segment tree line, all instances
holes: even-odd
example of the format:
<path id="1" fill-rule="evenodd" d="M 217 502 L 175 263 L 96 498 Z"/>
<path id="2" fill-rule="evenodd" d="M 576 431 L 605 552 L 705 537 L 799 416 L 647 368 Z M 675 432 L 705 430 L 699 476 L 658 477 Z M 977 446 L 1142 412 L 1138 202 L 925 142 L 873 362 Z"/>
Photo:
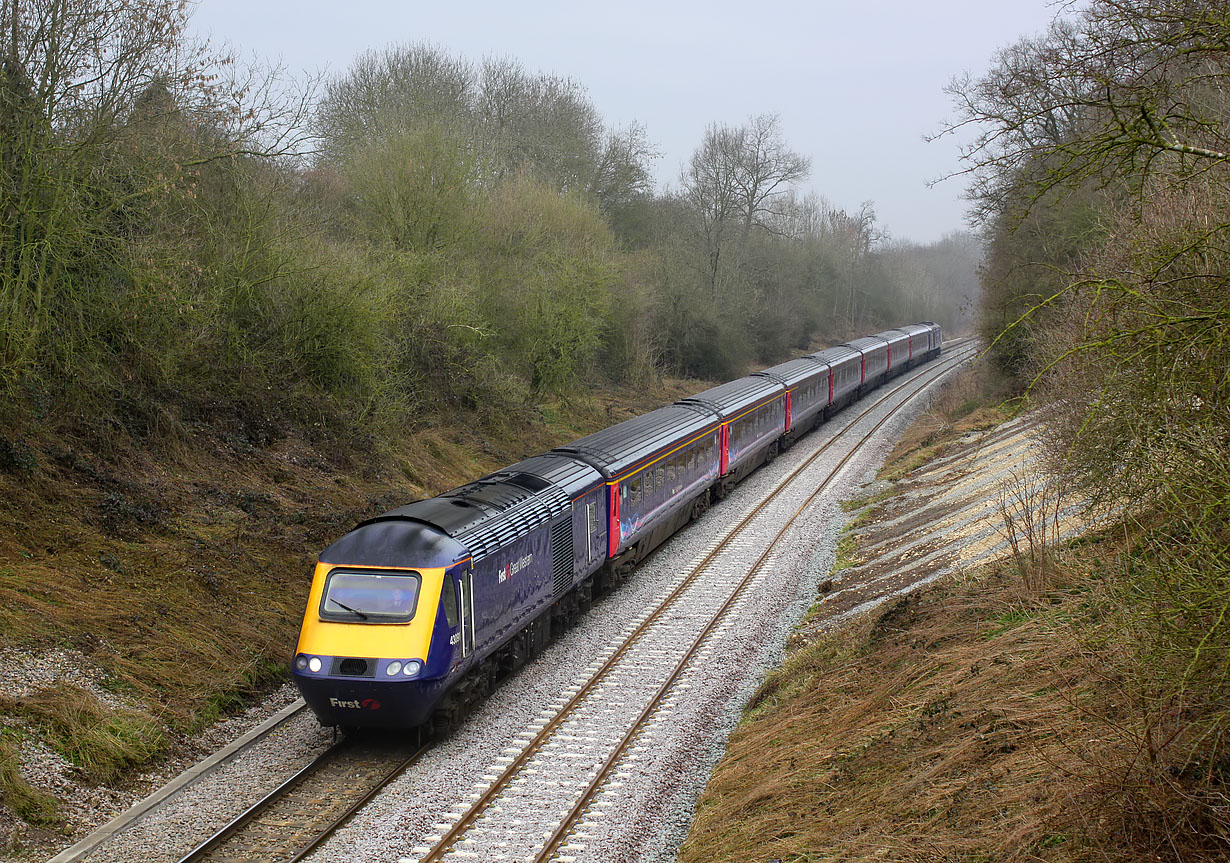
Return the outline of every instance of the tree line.
<path id="1" fill-rule="evenodd" d="M 367 51 L 339 76 L 313 81 L 243 62 L 188 37 L 188 4 L 166 0 L 0 0 L 0 389 L 30 422 L 54 420 L 90 433 L 117 427 L 143 435 L 234 412 L 301 422 L 340 415 L 393 428 L 452 411 L 494 423 L 512 407 L 606 382 L 644 382 L 664 373 L 725 378 L 814 346 L 816 340 L 927 317 L 957 325 L 976 289 L 972 275 L 980 250 L 966 233 L 923 247 L 887 238 L 870 203 L 851 214 L 801 190 L 805 178 L 824 171 L 790 148 L 774 115 L 710 126 L 673 188 L 655 189 L 650 170 L 657 155 L 644 127 L 610 128 L 578 82 L 501 57 L 474 62 L 423 42 Z"/>

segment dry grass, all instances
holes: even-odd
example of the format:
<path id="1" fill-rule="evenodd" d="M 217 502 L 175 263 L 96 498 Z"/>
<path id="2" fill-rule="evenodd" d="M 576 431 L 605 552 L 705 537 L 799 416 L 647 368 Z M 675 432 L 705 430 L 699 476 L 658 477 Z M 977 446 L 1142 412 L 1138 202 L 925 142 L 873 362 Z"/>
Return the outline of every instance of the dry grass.
<path id="1" fill-rule="evenodd" d="M 1061 606 L 1021 603 L 1009 589 L 987 591 L 987 585 L 949 585 L 901 599 L 878 616 L 804 648 L 763 686 L 751 705 L 752 717 L 737 730 L 704 798 L 680 861 L 734 860 L 961 859 L 1068 859 L 1079 855 L 1065 817 L 1071 792 L 1058 766 L 1070 759 L 1060 731 L 1074 713 L 1072 698 L 1091 684 L 1070 666 L 1081 651 L 1074 643 L 1058 655 L 1054 649 Z"/>
<path id="2" fill-rule="evenodd" d="M 1122 548 L 1102 537 L 1055 556 L 1045 583 L 1025 585 L 1011 560 L 976 577 L 943 581 L 795 651 L 756 693 L 702 799 L 680 862 L 885 860 L 1214 861 L 1230 856 L 1230 761 L 1212 763 L 1191 757 L 1200 748 L 1191 705 L 1163 714 L 1147 688 L 1148 669 L 1137 668 L 1117 631 L 1123 620 L 1110 576 L 1125 565 Z"/>
<path id="3" fill-rule="evenodd" d="M 101 703 L 95 695 L 76 686 L 60 683 L 36 691 L 22 701 L 0 700 L 0 706 L 10 713 L 22 716 L 58 751 L 64 754 L 93 783 L 114 781 L 130 766 L 141 764 L 164 747 L 164 733 L 158 722 L 149 714 L 139 710 L 111 708 Z"/>
<path id="4" fill-rule="evenodd" d="M 57 810 L 56 800 L 49 794 L 33 788 L 22 778 L 19 769 L 20 756 L 17 745 L 7 739 L 0 737 L 0 802 L 28 823 L 44 827 L 59 827 L 62 822 Z"/>
<path id="5" fill-rule="evenodd" d="M 803 643 L 758 691 L 702 799 L 680 863 L 885 860 L 1020 861 L 1225 861 L 1230 856 L 1230 713 L 1218 688 L 1190 678 L 1198 658 L 1215 671 L 1226 655 L 1214 644 L 1175 641 L 1170 623 L 1192 613 L 1190 568 L 1220 571 L 1205 550 L 1195 559 L 1181 542 L 1161 548 L 1147 526 L 1125 527 L 1058 545 L 1059 498 L 1054 487 L 1018 477 L 1003 489 L 999 511 L 1012 556 L 995 567 L 921 590 L 831 635 Z M 973 377 L 948 389 L 898 446 L 881 476 L 902 476 L 944 451 L 951 441 L 1001 414 L 966 391 Z M 1172 572 L 1165 602 L 1149 579 Z"/>

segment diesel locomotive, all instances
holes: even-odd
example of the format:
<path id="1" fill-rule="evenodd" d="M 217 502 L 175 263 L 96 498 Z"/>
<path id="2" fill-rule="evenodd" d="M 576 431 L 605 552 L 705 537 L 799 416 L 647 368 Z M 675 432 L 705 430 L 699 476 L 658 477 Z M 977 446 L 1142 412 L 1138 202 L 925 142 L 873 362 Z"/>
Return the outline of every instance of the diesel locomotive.
<path id="1" fill-rule="evenodd" d="M 926 321 L 847 342 L 732 381 L 525 460 L 436 497 L 401 506 L 358 525 L 319 554 L 292 667 L 293 680 L 323 726 L 448 728 L 500 679 L 532 658 L 597 596 L 622 580 L 636 563 L 762 464 L 846 405 L 896 375 L 941 353 L 940 325 Z"/>

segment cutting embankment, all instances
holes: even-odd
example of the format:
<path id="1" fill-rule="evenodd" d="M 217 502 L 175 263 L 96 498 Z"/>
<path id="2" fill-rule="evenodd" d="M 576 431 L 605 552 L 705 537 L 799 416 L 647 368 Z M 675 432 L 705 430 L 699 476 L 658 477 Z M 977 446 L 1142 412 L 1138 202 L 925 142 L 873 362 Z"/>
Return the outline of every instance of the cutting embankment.
<path id="1" fill-rule="evenodd" d="M 953 384 L 903 440 L 864 497 L 847 505 L 851 519 L 834 568 L 784 664 L 760 686 L 703 796 L 679 861 L 970 860 L 1213 860 L 1230 852 L 1226 765 L 1199 759 L 1199 724 L 1180 714 L 1159 710 L 1151 672 L 1138 651 L 1127 571 L 1141 550 L 1111 515 L 1095 519 L 1042 472 L 1042 425 L 1029 416 L 1008 420 L 976 393 L 971 372 Z"/>

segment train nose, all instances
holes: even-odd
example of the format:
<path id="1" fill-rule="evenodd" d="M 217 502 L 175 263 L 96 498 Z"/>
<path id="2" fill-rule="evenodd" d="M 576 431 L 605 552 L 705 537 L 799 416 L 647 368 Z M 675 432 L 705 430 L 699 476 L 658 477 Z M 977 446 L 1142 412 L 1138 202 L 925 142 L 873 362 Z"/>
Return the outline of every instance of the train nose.
<path id="1" fill-rule="evenodd" d="M 323 726 L 413 727 L 427 722 L 432 708 L 443 694 L 443 681 L 429 679 L 408 678 L 399 670 L 393 677 L 383 673 L 379 676 L 354 677 L 300 673 L 297 669 L 292 673 L 297 688 Z"/>

